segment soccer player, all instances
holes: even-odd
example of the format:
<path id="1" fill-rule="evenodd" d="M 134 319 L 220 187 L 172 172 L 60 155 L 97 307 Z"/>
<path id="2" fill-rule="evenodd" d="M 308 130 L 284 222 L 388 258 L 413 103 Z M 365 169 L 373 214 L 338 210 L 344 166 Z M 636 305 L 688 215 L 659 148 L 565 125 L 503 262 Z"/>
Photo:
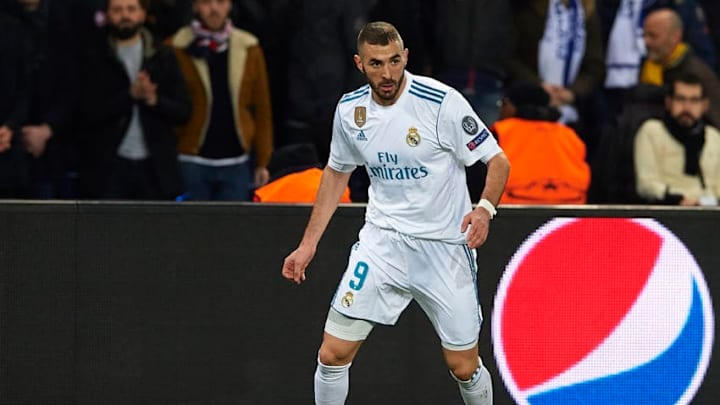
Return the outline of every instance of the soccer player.
<path id="1" fill-rule="evenodd" d="M 309 221 L 299 246 L 283 261 L 282 276 L 299 284 L 305 280 L 307 268 L 353 170 L 359 165 L 365 166 L 371 182 L 365 224 L 359 234 L 359 240 L 351 249 L 348 266 L 329 310 L 314 379 L 316 404 L 343 404 L 348 394 L 350 364 L 376 323 L 393 325 L 412 299 L 416 300 L 431 321 L 441 341 L 445 360 L 466 404 L 492 404 L 491 376 L 478 357 L 478 337 L 482 318 L 477 294 L 475 249 L 484 243 L 509 173 L 509 162 L 491 134 L 464 98 L 450 87 L 430 78 L 414 75 L 406 71 L 408 53 L 396 28 L 386 22 L 371 22 L 361 29 L 357 41 L 358 53 L 354 57 L 355 66 L 367 77 L 368 84 L 342 97 L 336 109 L 330 156 Z M 480 160 L 488 165 L 486 184 L 477 207 L 473 210 L 466 185 L 465 168 Z"/>

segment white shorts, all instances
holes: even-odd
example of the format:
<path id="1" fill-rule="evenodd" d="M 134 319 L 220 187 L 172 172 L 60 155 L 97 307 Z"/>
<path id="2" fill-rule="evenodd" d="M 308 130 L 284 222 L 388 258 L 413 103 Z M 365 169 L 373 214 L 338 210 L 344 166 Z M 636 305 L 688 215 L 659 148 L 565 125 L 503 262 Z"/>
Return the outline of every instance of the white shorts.
<path id="1" fill-rule="evenodd" d="M 411 300 L 415 299 L 429 318 L 444 346 L 456 350 L 471 348 L 477 343 L 482 317 L 478 296 L 476 276 L 477 272 L 475 251 L 466 246 L 431 240 L 419 239 L 367 223 L 359 233 L 359 240 L 351 249 L 348 265 L 331 304 L 332 308 L 350 318 L 365 320 L 375 323 L 394 325 Z"/>

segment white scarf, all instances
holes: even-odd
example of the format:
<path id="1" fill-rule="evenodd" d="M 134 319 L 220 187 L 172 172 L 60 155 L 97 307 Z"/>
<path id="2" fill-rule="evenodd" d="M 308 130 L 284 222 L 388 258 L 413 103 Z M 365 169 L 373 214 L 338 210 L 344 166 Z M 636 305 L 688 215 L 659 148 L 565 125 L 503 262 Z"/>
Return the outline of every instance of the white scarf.
<path id="1" fill-rule="evenodd" d="M 622 0 L 617 12 L 612 28 L 608 42 L 606 61 L 606 73 L 605 88 L 627 88 L 636 85 L 638 81 L 641 58 L 646 54 L 646 48 L 643 39 L 642 16 L 643 0 Z"/>
<path id="2" fill-rule="evenodd" d="M 230 19 L 227 20 L 223 28 L 219 31 L 212 31 L 206 28 L 197 18 L 191 21 L 191 27 L 195 37 L 195 46 L 217 53 L 221 53 L 227 50 L 229 41 L 233 28 L 234 28 Z"/>
<path id="3" fill-rule="evenodd" d="M 539 44 L 538 55 L 538 72 L 542 81 L 562 86 L 568 87 L 575 81 L 585 52 L 586 40 L 586 35 L 584 11 L 581 0 L 569 0 L 567 8 L 560 0 L 550 0 L 548 4 L 548 10 L 544 34 Z M 578 120 L 577 111 L 571 106 L 561 106 L 561 122 L 573 122 Z"/>

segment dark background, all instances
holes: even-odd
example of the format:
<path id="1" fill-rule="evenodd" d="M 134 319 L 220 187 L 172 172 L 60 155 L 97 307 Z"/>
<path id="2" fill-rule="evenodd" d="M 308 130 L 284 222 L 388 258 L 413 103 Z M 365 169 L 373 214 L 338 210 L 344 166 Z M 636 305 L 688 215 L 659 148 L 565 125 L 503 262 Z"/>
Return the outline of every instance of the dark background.
<path id="1" fill-rule="evenodd" d="M 299 242 L 311 207 L 232 204 L 93 203 L 89 202 L 20 203 L 0 202 L 0 404 L 312 404 L 312 379 L 327 308 L 345 266 L 348 252 L 363 222 L 364 206 L 340 207 L 322 241 L 304 285 L 296 287 L 279 276 L 282 260 Z M 655 217 L 685 242 L 703 270 L 714 300 L 715 314 L 720 314 L 720 240 L 717 236 L 720 210 L 696 209 L 654 209 L 642 207 L 564 209 L 505 207 L 492 224 L 489 242 L 479 250 L 479 284 L 485 319 L 481 336 L 481 354 L 494 379 L 495 404 L 513 404 L 501 380 L 492 356 L 490 325 L 494 293 L 506 264 L 525 238 L 552 217 Z M 349 404 L 436 404 L 461 403 L 456 386 L 444 366 L 439 345 L 431 325 L 413 303 L 394 328 L 376 327 L 352 366 Z M 714 404 L 720 396 L 720 367 L 713 357 L 707 376 L 692 404 Z"/>

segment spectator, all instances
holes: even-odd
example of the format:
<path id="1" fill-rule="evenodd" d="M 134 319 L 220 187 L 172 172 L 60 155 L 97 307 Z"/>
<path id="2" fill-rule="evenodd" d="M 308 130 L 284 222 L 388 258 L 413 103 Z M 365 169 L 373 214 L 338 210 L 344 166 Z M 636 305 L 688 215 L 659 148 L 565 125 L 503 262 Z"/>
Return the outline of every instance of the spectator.
<path id="1" fill-rule="evenodd" d="M 498 118 L 500 101 L 502 97 L 502 84 L 506 77 L 504 61 L 508 58 L 511 17 L 509 1 L 482 0 L 455 2 L 432 1 L 431 17 L 427 18 L 433 28 L 428 30 L 431 36 L 429 40 L 432 51 L 432 71 L 436 77 L 463 93 L 485 124 L 491 126 Z"/>
<path id="2" fill-rule="evenodd" d="M 703 116 L 708 109 L 708 100 L 701 78 L 691 73 L 685 73 L 673 81 L 668 88 L 668 94 L 665 99 L 666 114 L 663 120 L 651 119 L 647 121 L 640 127 L 635 140 L 635 159 L 636 185 L 638 194 L 651 202 L 690 206 L 695 205 L 717 205 L 717 199 L 720 195 L 720 132 L 714 127 L 705 123 Z"/>
<path id="3" fill-rule="evenodd" d="M 646 18 L 644 24 L 644 39 L 647 50 L 647 57 L 642 66 L 640 74 L 640 82 L 645 84 L 660 85 L 673 82 L 686 72 L 691 72 L 698 76 L 703 83 L 704 92 L 709 99 L 710 105 L 707 111 L 709 122 L 715 126 L 720 125 L 720 82 L 712 69 L 693 53 L 689 46 L 683 40 L 683 22 L 675 11 L 668 9 L 661 9 L 652 12 Z"/>
<path id="4" fill-rule="evenodd" d="M 239 28 L 254 33 L 257 37 L 262 47 L 266 62 L 270 92 L 273 127 L 281 129 L 274 132 L 274 146 L 279 147 L 287 143 L 286 127 L 288 102 L 288 88 L 290 80 L 295 78 L 294 74 L 290 75 L 289 66 L 290 52 L 293 48 L 289 39 L 294 37 L 297 32 L 297 27 L 303 23 L 298 17 L 299 3 L 304 0 L 275 0 L 271 2 L 253 1 L 248 3 L 241 0 L 235 0 L 235 5 L 240 6 L 242 2 L 245 7 L 235 7 L 233 23 Z M 250 8 L 249 12 L 243 11 Z M 262 7 L 256 4 L 260 3 Z"/>
<path id="5" fill-rule="evenodd" d="M 313 144 L 299 143 L 285 146 L 275 150 L 268 166 L 271 178 L 267 184 L 255 190 L 254 201 L 265 203 L 314 203 L 319 186 L 323 167 Z M 350 191 L 347 186 L 340 199 L 340 203 L 350 203 Z"/>
<path id="6" fill-rule="evenodd" d="M 626 89 L 638 83 L 638 74 L 641 62 L 645 54 L 645 45 L 642 37 L 643 33 L 643 23 L 647 15 L 653 11 L 663 8 L 671 8 L 677 11 L 684 24 L 684 34 L 696 54 L 702 58 L 712 68 L 715 64 L 715 51 L 709 33 L 704 10 L 708 6 L 699 4 L 694 0 L 606 0 L 598 3 L 598 12 L 601 18 L 603 37 L 603 43 L 607 44 L 607 50 L 605 88 L 610 89 Z M 622 91 L 618 91 L 611 101 L 610 106 L 622 103 Z"/>
<path id="7" fill-rule="evenodd" d="M 25 45 L 29 74 L 32 79 L 29 86 L 30 102 L 29 114 L 19 134 L 25 150 L 30 174 L 30 185 L 29 196 L 35 198 L 48 198 L 71 197 L 65 173 L 65 156 L 73 154 L 67 138 L 76 101 L 73 83 L 76 83 L 74 50 L 69 18 L 64 4 L 56 0 L 14 0 L 23 6 L 19 16 L 28 34 L 28 40 Z"/>
<path id="8" fill-rule="evenodd" d="M 511 27 L 510 53 L 508 63 L 508 72 L 510 81 L 522 80 L 534 82 L 542 85 L 550 97 L 551 104 L 561 110 L 563 123 L 576 123 L 581 119 L 578 110 L 600 85 L 604 75 L 604 61 L 599 18 L 595 11 L 595 0 L 516 0 Z"/>
<path id="9" fill-rule="evenodd" d="M 363 2 L 352 0 L 299 0 L 294 32 L 290 32 L 288 55 L 288 72 L 287 117 L 285 129 L 279 141 L 284 144 L 291 143 L 314 143 L 322 163 L 326 162 L 328 157 L 332 127 L 332 119 L 336 104 L 340 95 L 359 86 L 362 82 L 362 78 L 356 71 L 348 56 L 354 54 L 357 32 L 366 23 L 368 8 Z"/>
<path id="10" fill-rule="evenodd" d="M 18 198 L 26 195 L 28 184 L 28 178 L 24 156 L 24 151 L 21 146 L 19 133 L 21 124 L 25 121 L 28 108 L 28 100 L 26 66 L 25 53 L 23 47 L 23 37 L 24 33 L 20 24 L 6 12 L 0 9 L 0 24 L 3 28 L 3 32 L 0 36 L 0 54 L 2 58 L 0 65 L 0 198 Z"/>
<path id="11" fill-rule="evenodd" d="M 616 0 L 603 2 L 598 5 L 600 15 L 602 20 L 604 44 L 607 44 L 606 51 L 606 72 L 604 86 L 607 106 L 612 110 L 607 117 L 611 118 L 621 112 L 625 91 L 638 83 L 641 62 L 645 55 L 645 45 L 643 39 L 643 23 L 650 1 Z"/>
<path id="12" fill-rule="evenodd" d="M 248 32 L 233 27 L 230 18 L 231 0 L 193 0 L 193 10 L 196 17 L 189 26 L 181 28 L 171 39 L 193 99 L 192 114 L 189 122 L 178 130 L 180 159 L 186 198 L 193 200 L 250 200 L 252 183 L 251 163 L 254 163 L 254 186 L 258 187 L 267 183 L 269 176 L 267 165 L 271 157 L 273 140 L 270 98 L 264 55 L 256 37 Z"/>
<path id="13" fill-rule="evenodd" d="M 172 49 L 155 41 L 149 31 L 143 27 L 147 9 L 147 0 L 109 0 L 107 7 L 107 25 L 108 39 L 105 45 L 97 48 L 88 57 L 82 101 L 82 119 L 86 127 L 81 139 L 80 174 L 81 195 L 85 197 L 115 199 L 168 199 L 176 197 L 181 190 L 177 159 L 177 141 L 172 126 L 184 123 L 189 115 L 190 103 L 184 82 Z"/>
<path id="14" fill-rule="evenodd" d="M 517 82 L 506 89 L 501 109 L 500 120 L 495 123 L 493 130 L 497 137 L 499 144 L 514 165 L 500 203 L 524 204 L 582 204 L 586 202 L 590 178 L 590 171 L 585 159 L 586 148 L 584 143 L 572 129 L 556 121 L 560 114 L 555 108 L 550 106 L 550 98 L 539 85 L 526 82 Z"/>

